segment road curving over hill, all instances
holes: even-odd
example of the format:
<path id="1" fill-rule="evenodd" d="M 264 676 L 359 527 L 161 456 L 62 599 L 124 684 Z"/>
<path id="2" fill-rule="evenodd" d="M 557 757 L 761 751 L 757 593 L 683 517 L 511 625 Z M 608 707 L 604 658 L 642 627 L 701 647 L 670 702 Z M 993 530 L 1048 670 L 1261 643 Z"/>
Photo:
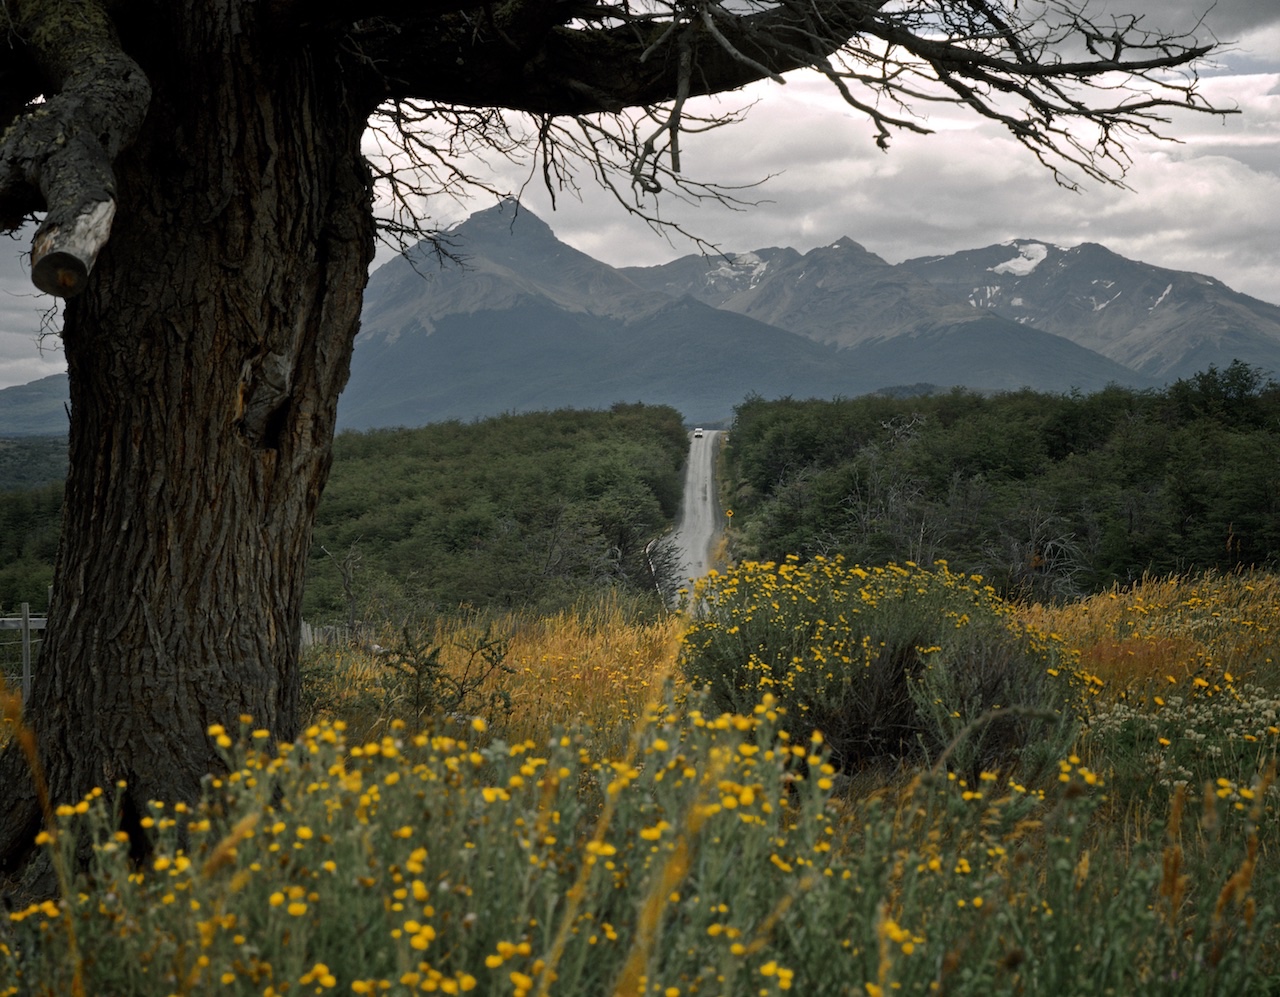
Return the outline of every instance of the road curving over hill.
<path id="1" fill-rule="evenodd" d="M 707 430 L 700 436 L 691 434 L 682 508 L 675 535 L 675 542 L 681 565 L 681 577 L 696 579 L 706 574 L 712 566 L 711 551 L 722 527 L 722 514 L 719 507 L 714 470 L 720 444 L 721 431 Z"/>

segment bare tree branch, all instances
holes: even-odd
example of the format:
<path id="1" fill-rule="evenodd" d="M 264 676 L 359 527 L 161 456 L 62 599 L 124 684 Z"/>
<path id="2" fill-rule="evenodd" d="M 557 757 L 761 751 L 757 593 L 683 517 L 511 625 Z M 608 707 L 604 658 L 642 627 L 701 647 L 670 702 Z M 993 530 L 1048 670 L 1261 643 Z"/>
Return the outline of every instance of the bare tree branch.
<path id="1" fill-rule="evenodd" d="M 469 167 L 468 163 L 503 161 L 524 163 L 533 137 L 511 117 L 491 108 L 461 108 L 424 101 L 407 99 L 383 104 L 370 120 L 365 140 L 365 153 L 375 185 L 380 240 L 402 253 L 426 236 L 441 258 L 452 256 L 447 240 L 429 226 L 430 204 L 443 196 L 459 203 L 484 192 L 499 200 L 510 192 L 500 189 Z"/>
<path id="2" fill-rule="evenodd" d="M 409 17 L 435 16 L 475 7 L 475 0 L 374 0 L 353 4 L 348 0 L 271 0 L 268 4 L 272 17 L 280 24 L 287 27 L 348 26 L 360 21 L 378 18 L 399 19 Z"/>
<path id="3" fill-rule="evenodd" d="M 108 14 L 95 0 L 10 0 L 7 10 L 12 31 L 55 92 L 20 115 L 0 137 L 0 228 L 15 229 L 32 210 L 48 209 L 32 243 L 32 280 L 41 290 L 64 298 L 82 292 L 97 255 L 108 238 L 115 211 L 115 181 L 111 161 L 136 135 L 150 102 L 150 85 L 137 63 L 120 49 Z"/>
<path id="4" fill-rule="evenodd" d="M 1194 36 L 1161 34 L 1144 29 L 1137 17 L 1118 18 L 1104 27 L 1086 15 L 1087 5 L 1073 0 L 1040 0 L 1015 14 L 985 0 L 928 0 L 908 10 L 874 15 L 866 34 L 882 43 L 878 53 L 842 49 L 836 74 L 875 92 L 910 112 L 909 101 L 960 103 L 1003 126 L 1066 186 L 1075 187 L 1074 175 L 1120 186 L 1129 163 L 1124 140 L 1138 135 L 1169 139 L 1162 131 L 1174 110 L 1219 114 L 1235 113 L 1235 109 L 1214 107 L 1198 93 L 1195 67 L 1217 44 L 1198 42 Z M 885 138 L 887 117 L 871 112 Z"/>
<path id="5" fill-rule="evenodd" d="M 687 80 L 690 97 L 741 87 L 764 76 L 813 65 L 856 31 L 867 3 L 846 3 L 831 12 L 830 23 L 843 25 L 841 35 L 819 36 L 809 30 L 807 3 L 795 0 L 736 15 L 710 32 L 701 14 L 720 5 L 703 3 L 660 5 L 658 15 L 620 18 L 616 8 L 597 6 L 590 21 L 581 6 L 536 0 L 508 6 L 540 13 L 491 26 L 483 11 L 446 18 L 370 27 L 364 44 L 385 74 L 390 97 L 413 96 L 446 103 L 503 107 L 538 114 L 571 115 L 618 111 L 676 98 L 682 46 L 692 52 L 694 71 Z M 428 48 L 442 57 L 424 59 L 424 37 Z"/>
<path id="6" fill-rule="evenodd" d="M 429 198 L 479 191 L 508 195 L 464 164 L 494 156 L 522 164 L 554 193 L 575 190 L 575 158 L 628 208 L 661 229 L 666 223 L 651 198 L 659 193 L 736 202 L 732 192 L 688 179 L 682 168 L 680 135 L 722 123 L 690 112 L 689 100 L 808 66 L 826 76 L 846 103 L 870 119 L 883 149 L 896 131 L 929 132 L 922 107 L 956 103 L 1000 123 L 1066 186 L 1081 176 L 1121 185 L 1129 163 L 1124 143 L 1133 137 L 1160 136 L 1174 109 L 1223 114 L 1198 94 L 1195 66 L 1216 44 L 1147 30 L 1139 17 L 1093 18 L 1086 0 L 916 0 L 906 5 L 877 0 L 515 0 L 478 4 L 471 0 L 268 0 L 267 9 L 282 38 L 323 49 L 335 46 L 350 72 L 352 99 L 368 102 L 375 182 L 391 213 L 383 232 L 398 246 L 424 234 Z M 129 142 L 147 109 L 150 88 L 141 70 L 119 47 L 103 0 L 9 0 L 6 8 L 16 59 L 0 71 L 0 113 L 19 114 L 0 142 L 0 227 L 9 227 L 44 206 L 50 210 L 35 242 L 33 277 L 40 288 L 65 296 L 79 292 L 109 231 L 114 204 L 113 157 Z M 47 84 L 48 101 L 33 105 L 33 74 Z"/>
<path id="7" fill-rule="evenodd" d="M 1002 124 L 1068 187 L 1080 176 L 1122 185 L 1128 163 L 1123 141 L 1136 136 L 1160 136 L 1173 110 L 1227 114 L 1234 109 L 1214 107 L 1198 93 L 1195 66 L 1217 43 L 1151 31 L 1136 16 L 1095 21 L 1085 0 L 1030 0 L 1021 4 L 986 0 L 924 0 L 890 7 L 881 0 L 654 0 L 644 5 L 595 5 L 549 0 L 513 0 L 499 8 L 480 8 L 443 18 L 364 23 L 359 44 L 383 77 L 388 92 L 446 104 L 511 108 L 545 116 L 576 116 L 642 106 L 677 134 L 687 98 L 729 89 L 806 66 L 827 76 L 847 103 L 871 119 L 883 148 L 894 131 L 927 132 L 920 105 L 957 103 Z M 641 186 L 656 152 L 647 138 L 637 144 L 631 174 Z M 664 152 L 679 173 L 679 143 L 671 140 Z"/>

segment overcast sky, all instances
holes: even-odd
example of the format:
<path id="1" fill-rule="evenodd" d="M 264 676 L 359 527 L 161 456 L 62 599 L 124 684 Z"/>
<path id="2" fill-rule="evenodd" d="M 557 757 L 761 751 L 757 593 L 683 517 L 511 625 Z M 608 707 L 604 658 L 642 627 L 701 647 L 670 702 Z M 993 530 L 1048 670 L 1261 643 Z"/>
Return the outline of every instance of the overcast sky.
<path id="1" fill-rule="evenodd" d="M 725 251 L 738 252 L 770 246 L 791 246 L 803 252 L 846 235 L 891 262 L 1028 237 L 1067 246 L 1096 241 L 1128 258 L 1214 276 L 1237 290 L 1280 305 L 1280 3 L 1275 0 L 1220 0 L 1206 20 L 1218 40 L 1232 43 L 1203 74 L 1203 94 L 1218 105 L 1239 107 L 1243 113 L 1225 119 L 1183 112 L 1166 127 L 1180 144 L 1147 141 L 1131 145 L 1130 191 L 1087 182 L 1079 193 L 1061 189 L 1038 162 L 999 128 L 953 108 L 931 110 L 929 136 L 896 135 L 887 154 L 876 148 L 868 122 L 832 97 L 829 85 L 816 76 L 792 75 L 786 85 L 765 84 L 722 98 L 722 107 L 735 108 L 757 99 L 745 122 L 684 143 L 685 171 L 697 178 L 739 185 L 777 174 L 746 197 L 763 202 L 740 212 L 717 206 L 664 205 L 666 214 Z M 524 202 L 570 244 L 612 265 L 652 265 L 696 250 L 688 241 L 665 241 L 584 180 L 581 200 L 562 195 L 553 213 L 545 190 L 530 184 Z M 18 254 L 26 245 L 0 239 L 0 387 L 29 381 L 63 369 L 51 337 L 41 347 L 38 334 L 49 300 L 33 293 Z M 1204 4 L 1183 0 L 1105 0 L 1090 9 L 1146 12 L 1147 26 L 1189 29 Z M 429 205 L 435 223 L 448 224 L 494 203 L 484 195 L 461 207 L 449 202 Z"/>

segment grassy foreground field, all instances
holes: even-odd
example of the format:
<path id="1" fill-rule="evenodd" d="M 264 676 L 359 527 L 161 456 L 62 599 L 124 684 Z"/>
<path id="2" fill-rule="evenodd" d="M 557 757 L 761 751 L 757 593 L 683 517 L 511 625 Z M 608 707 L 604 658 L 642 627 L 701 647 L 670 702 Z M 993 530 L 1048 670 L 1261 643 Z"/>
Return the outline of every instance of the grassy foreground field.
<path id="1" fill-rule="evenodd" d="M 441 993 L 602 995 L 1169 994 L 1280 994 L 1280 885 L 1274 776 L 1280 702 L 1274 643 L 1280 622 L 1280 583 L 1268 574 L 1153 581 L 1056 608 L 1005 605 L 978 579 L 909 565 L 865 569 L 821 562 L 743 565 L 706 582 L 695 618 L 635 624 L 614 605 L 542 619 L 462 619 L 382 641 L 397 652 L 318 651 L 308 663 L 307 698 L 317 715 L 297 743 L 276 745 L 245 716 L 210 729 L 229 765 L 197 803 L 156 803 L 147 822 L 154 850 L 140 865 L 115 830 L 107 792 L 61 803 L 45 842 L 63 875 L 62 897 L 11 913 L 0 930 L 0 995 Z M 75 877 L 78 845 L 90 868 Z"/>

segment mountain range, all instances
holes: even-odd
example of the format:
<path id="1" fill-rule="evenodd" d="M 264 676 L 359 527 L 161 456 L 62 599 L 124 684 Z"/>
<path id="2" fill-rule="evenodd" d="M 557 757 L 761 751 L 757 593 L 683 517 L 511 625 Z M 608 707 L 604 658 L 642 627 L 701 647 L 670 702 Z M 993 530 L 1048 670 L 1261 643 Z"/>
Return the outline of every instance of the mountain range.
<path id="1" fill-rule="evenodd" d="M 1026 239 L 953 254 L 912 259 L 894 267 L 846 238 L 803 255 L 791 250 L 763 250 L 725 259 L 712 269 L 699 257 L 688 257 L 663 266 L 622 271 L 645 285 L 672 294 L 688 293 L 718 308 L 726 308 L 846 349 L 917 333 L 923 326 L 952 327 L 957 333 L 983 316 L 991 316 L 1067 339 L 1126 368 L 1129 373 L 1161 384 L 1237 358 L 1269 370 L 1280 369 L 1280 307 L 1237 293 L 1209 276 L 1170 270 L 1128 260 L 1094 243 L 1068 248 Z M 965 365 L 952 382 L 985 387 Z M 1042 376 L 1028 386 L 1048 387 Z"/>
<path id="2" fill-rule="evenodd" d="M 744 397 L 829 397 L 960 385 L 977 390 L 1091 391 L 1112 383 L 1151 388 L 1238 359 L 1268 371 L 1280 371 L 1280 307 L 1233 291 L 1214 278 L 1133 262 L 1093 243 L 1067 248 L 1031 239 L 891 264 L 847 237 L 805 253 L 778 247 L 714 257 L 691 255 L 654 267 L 612 267 L 559 241 L 546 223 L 512 200 L 470 217 L 442 236 L 445 259 L 426 241 L 371 274 L 348 385 L 339 404 L 339 428 L 365 429 L 560 407 L 601 408 L 620 401 L 671 404 L 691 423 L 721 422 Z M 18 428 L 6 397 L 24 404 L 23 427 L 31 426 L 32 386 L 0 390 L 0 433 L 66 431 L 60 394 L 41 382 L 36 396 L 58 401 L 53 429 Z"/>
<path id="3" fill-rule="evenodd" d="M 560 242 L 544 221 L 511 201 L 472 216 L 446 236 L 456 259 L 440 267 L 427 243 L 382 267 L 371 277 L 349 385 L 340 405 L 340 423 L 355 429 L 559 406 L 602 407 L 621 400 L 673 404 L 691 423 L 724 420 L 746 395 L 828 397 L 923 385 L 995 390 L 1091 391 L 1111 383 L 1150 388 L 1238 358 L 1269 371 L 1280 370 L 1280 307 L 1234 292 L 1213 278 L 1136 263 L 1091 243 L 1068 249 L 1031 239 L 892 265 L 847 237 L 803 254 L 791 248 L 766 248 L 714 258 L 691 254 L 656 267 L 613 268 Z"/>

